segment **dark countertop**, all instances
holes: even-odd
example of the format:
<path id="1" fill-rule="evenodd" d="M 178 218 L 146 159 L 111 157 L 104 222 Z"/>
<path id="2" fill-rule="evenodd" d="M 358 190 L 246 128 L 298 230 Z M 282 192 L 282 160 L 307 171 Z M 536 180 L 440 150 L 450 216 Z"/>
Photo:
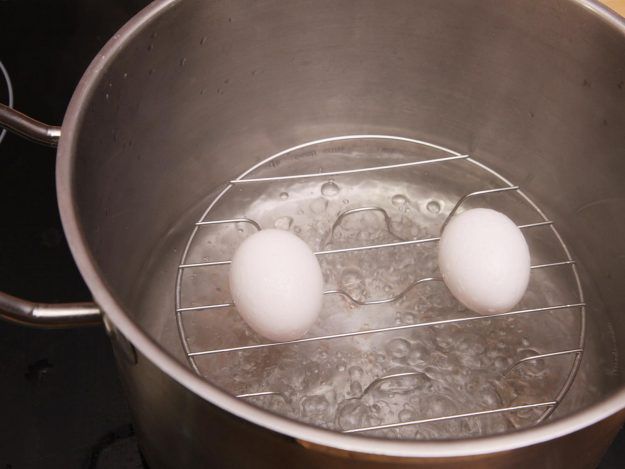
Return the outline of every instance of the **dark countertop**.
<path id="1" fill-rule="evenodd" d="M 122 392 L 109 342 L 102 328 L 71 330 L 36 330 L 0 322 L 0 406 L 0 468 L 143 468 L 132 429 L 129 411 Z M 16 108 L 48 123 L 60 124 L 74 88 L 91 59 L 117 29 L 148 2 L 144 0 L 82 0 L 44 1 L 0 0 L 0 59 L 8 70 L 13 83 Z M 9 134 L 0 145 L 0 192 L 3 220 L 0 226 L 0 286 L 4 291 L 33 300 L 54 302 L 89 300 L 90 296 L 73 262 L 63 234 L 56 203 L 54 174 L 55 150 L 30 143 Z M 0 102 L 7 102 L 5 81 L 0 77 Z"/>

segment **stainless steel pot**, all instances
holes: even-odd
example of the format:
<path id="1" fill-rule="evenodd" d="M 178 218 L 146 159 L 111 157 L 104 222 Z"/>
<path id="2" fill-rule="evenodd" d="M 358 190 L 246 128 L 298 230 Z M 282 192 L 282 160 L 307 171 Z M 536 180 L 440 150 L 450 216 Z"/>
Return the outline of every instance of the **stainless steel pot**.
<path id="1" fill-rule="evenodd" d="M 601 306 L 589 321 L 598 327 L 611 323 L 616 339 L 615 358 L 625 350 L 624 289 L 625 209 L 625 22 L 593 1 L 410 1 L 238 1 L 162 0 L 153 3 L 121 29 L 94 59 L 75 92 L 60 130 L 35 122 L 1 107 L 0 123 L 44 143 L 58 144 L 57 189 L 64 229 L 76 261 L 99 306 L 113 345 L 143 451 L 151 467 L 272 467 L 276 465 L 370 467 L 393 464 L 459 467 L 593 467 L 625 419 L 625 385 L 607 390 L 595 404 L 531 429 L 487 438 L 425 442 L 390 441 L 331 432 L 282 418 L 228 395 L 197 376 L 176 356 L 178 344 L 154 333 L 173 321 L 173 282 L 180 250 L 179 234 L 186 232 L 189 220 L 196 219 L 211 189 L 264 157 L 291 146 L 329 136 L 353 134 L 391 134 L 434 141 L 475 155 L 492 167 L 518 181 L 550 212 L 585 267 L 583 275 L 599 292 L 587 301 Z M 53 325 L 94 323 L 101 315 L 94 305 L 41 306 L 0 293 L 0 305 L 6 318 L 21 322 Z M 156 257 L 168 259 L 157 275 L 146 280 L 139 274 Z M 614 360 L 613 374 L 623 372 L 623 363 Z"/>

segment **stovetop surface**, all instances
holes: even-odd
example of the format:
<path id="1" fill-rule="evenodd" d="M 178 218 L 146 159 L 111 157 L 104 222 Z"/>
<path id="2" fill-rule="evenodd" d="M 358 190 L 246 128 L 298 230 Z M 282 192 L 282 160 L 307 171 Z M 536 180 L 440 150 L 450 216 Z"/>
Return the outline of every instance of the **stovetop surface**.
<path id="1" fill-rule="evenodd" d="M 144 467 L 134 434 L 130 415 L 118 378 L 109 342 L 102 328 L 70 330 L 36 330 L 0 322 L 0 469 L 61 468 L 131 469 Z M 0 0 L 0 59 L 11 76 L 17 109 L 47 123 L 59 124 L 76 85 L 91 59 L 118 28 L 149 2 L 145 0 Z M 8 134 L 0 146 L 0 288 L 9 293 L 39 301 L 85 301 L 91 298 L 75 266 L 63 235 L 56 202 L 54 180 L 55 151 L 25 141 Z M 625 468 L 625 434 L 623 430 L 600 465 L 602 469 Z M 0 77 L 0 102 L 7 103 L 6 87 Z"/>

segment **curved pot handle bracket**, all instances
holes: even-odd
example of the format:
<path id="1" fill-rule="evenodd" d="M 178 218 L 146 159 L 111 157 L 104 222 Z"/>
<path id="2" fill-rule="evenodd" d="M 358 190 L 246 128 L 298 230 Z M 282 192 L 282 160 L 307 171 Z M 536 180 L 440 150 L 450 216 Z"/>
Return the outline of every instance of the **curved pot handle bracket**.
<path id="1" fill-rule="evenodd" d="M 72 327 L 101 324 L 101 311 L 94 303 L 73 303 L 53 304 L 37 303 L 26 300 L 4 293 L 0 291 L 0 318 L 16 323 L 36 327 L 49 328 Z M 29 117 L 0 103 L 0 126 L 31 140 L 50 146 L 56 146 L 61 134 L 61 128 L 44 124 Z"/>
<path id="2" fill-rule="evenodd" d="M 36 327 L 47 328 L 78 327 L 78 326 L 97 325 L 101 324 L 101 318 L 100 309 L 93 303 L 64 303 L 56 304 L 36 303 L 16 297 L 0 292 L 0 317 L 10 322 Z"/>
<path id="3" fill-rule="evenodd" d="M 3 104 L 0 104 L 0 126 L 21 136 L 33 141 L 50 146 L 55 147 L 57 144 L 61 134 L 61 127 L 47 125 L 29 117 Z"/>

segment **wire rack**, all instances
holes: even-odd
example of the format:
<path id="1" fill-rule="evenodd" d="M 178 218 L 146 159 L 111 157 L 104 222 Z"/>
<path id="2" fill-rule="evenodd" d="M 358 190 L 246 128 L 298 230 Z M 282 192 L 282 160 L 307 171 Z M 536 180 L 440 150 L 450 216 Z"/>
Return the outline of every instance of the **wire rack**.
<path id="1" fill-rule="evenodd" d="M 556 311 L 576 311 L 579 315 L 579 334 L 574 347 L 528 356 L 516 361 L 504 371 L 504 375 L 526 362 L 566 355 L 573 356 L 572 364 L 559 389 L 552 399 L 527 404 L 457 413 L 437 417 L 346 429 L 342 433 L 359 433 L 391 428 L 410 426 L 426 423 L 520 411 L 528 409 L 544 409 L 534 424 L 542 422 L 554 412 L 570 388 L 578 371 L 582 357 L 586 326 L 586 306 L 576 264 L 555 225 L 521 189 L 490 168 L 468 156 L 428 142 L 398 137 L 379 135 L 354 135 L 321 140 L 294 147 L 274 155 L 251 168 L 236 179 L 231 180 L 212 202 L 194 227 L 181 259 L 176 280 L 176 318 L 182 345 L 192 368 L 202 376 L 196 361 L 206 356 L 320 341 L 330 341 L 343 338 L 430 327 L 447 324 L 460 324 L 506 317 L 535 315 Z M 530 270 L 553 269 L 571 269 L 577 292 L 577 301 L 518 310 L 485 316 L 477 315 L 451 319 L 445 319 L 302 338 L 297 340 L 256 344 L 242 344 L 234 347 L 192 350 L 187 340 L 184 317 L 189 311 L 207 311 L 235 306 L 232 302 L 189 306 L 181 304 L 183 281 L 183 273 L 192 269 L 206 269 L 230 264 L 232 260 L 224 259 L 195 263 L 186 262 L 189 251 L 199 230 L 212 225 L 246 223 L 256 230 L 263 229 L 257 221 L 243 217 L 210 220 L 208 215 L 222 197 L 235 187 L 246 184 L 270 184 L 277 181 L 294 181 L 313 178 L 329 178 L 342 175 L 364 173 L 371 175 L 394 169 L 443 165 L 455 161 L 464 163 L 496 177 L 501 183 L 501 187 L 472 191 L 459 198 L 442 224 L 441 233 L 449 221 L 467 200 L 514 191 L 537 213 L 539 221 L 518 226 L 522 230 L 549 229 L 563 250 L 564 258 L 548 263 L 532 265 Z M 443 157 L 411 162 L 335 171 L 295 174 L 270 177 L 249 177 L 254 171 L 274 160 L 311 145 L 355 139 L 379 139 L 412 143 L 442 151 Z M 439 242 L 440 237 L 429 237 L 421 239 L 403 239 L 393 231 L 390 217 L 386 209 L 376 206 L 366 206 L 343 211 L 334 222 L 328 236 L 332 235 L 343 219 L 355 213 L 371 211 L 381 214 L 384 218 L 387 231 L 397 240 L 392 242 L 318 251 L 314 254 L 320 257 L 349 252 L 393 249 L 402 246 L 413 246 Z M 339 295 L 359 306 L 370 306 L 397 302 L 413 289 L 425 283 L 443 281 L 437 277 L 424 277 L 412 282 L 400 292 L 392 296 L 362 301 L 355 298 L 343 289 L 324 290 L 324 295 Z M 385 381 L 418 374 L 417 372 L 387 374 L 376 378 L 362 391 L 363 396 L 371 387 Z M 241 399 L 272 395 L 283 396 L 279 390 L 267 389 L 257 392 L 241 393 L 235 396 Z"/>

